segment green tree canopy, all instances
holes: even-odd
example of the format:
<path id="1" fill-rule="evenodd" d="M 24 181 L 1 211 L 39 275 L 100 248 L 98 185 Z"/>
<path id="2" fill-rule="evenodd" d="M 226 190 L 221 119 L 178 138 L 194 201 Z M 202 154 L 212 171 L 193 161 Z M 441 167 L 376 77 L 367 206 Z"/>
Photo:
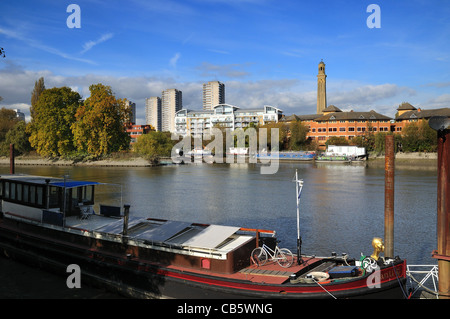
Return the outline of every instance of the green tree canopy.
<path id="1" fill-rule="evenodd" d="M 75 121 L 75 115 L 81 102 L 81 97 L 79 93 L 74 91 L 67 87 L 58 88 L 45 89 L 40 95 L 38 100 L 33 108 L 31 121 L 27 127 L 27 131 L 30 135 L 30 144 L 41 156 L 66 156 L 74 152 L 73 137 L 71 126 Z"/>
<path id="2" fill-rule="evenodd" d="M 173 146 L 176 142 L 171 140 L 170 133 L 166 132 L 160 132 L 152 131 L 139 137 L 133 147 L 133 151 L 144 157 L 152 162 L 157 162 L 160 157 L 171 157 L 171 150 Z"/>
<path id="3" fill-rule="evenodd" d="M 15 111 L 11 109 L 7 109 L 3 107 L 0 110 L 0 142 L 4 141 L 5 138 L 8 131 L 11 129 L 18 123 L 19 119 L 18 119 Z"/>
<path id="4" fill-rule="evenodd" d="M 35 82 L 35 84 L 34 88 L 31 94 L 31 105 L 30 112 L 33 117 L 34 107 L 38 100 L 40 95 L 45 89 L 44 78 L 42 77 Z"/>
<path id="5" fill-rule="evenodd" d="M 403 151 L 408 152 L 433 152 L 437 150 L 437 142 L 436 133 L 433 129 L 429 127 L 428 122 L 424 120 L 419 122 L 413 122 L 408 124 L 403 128 L 401 142 Z"/>
<path id="6" fill-rule="evenodd" d="M 1 154 L 6 156 L 9 155 L 9 148 L 10 144 L 14 144 L 15 154 L 18 155 L 24 154 L 30 152 L 32 149 L 29 140 L 29 134 L 26 133 L 26 123 L 23 121 L 18 121 L 16 125 L 9 130 L 6 134 L 5 139 L 1 144 Z"/>
<path id="7" fill-rule="evenodd" d="M 72 125 L 75 143 L 79 152 L 87 153 L 96 157 L 123 150 L 128 149 L 129 147 L 130 138 L 126 131 L 125 123 L 129 116 L 130 110 L 126 107 L 124 99 L 116 99 L 110 87 L 102 84 L 90 85 L 90 97 L 86 99 L 83 105 L 81 105 L 76 113 L 76 121 Z"/>

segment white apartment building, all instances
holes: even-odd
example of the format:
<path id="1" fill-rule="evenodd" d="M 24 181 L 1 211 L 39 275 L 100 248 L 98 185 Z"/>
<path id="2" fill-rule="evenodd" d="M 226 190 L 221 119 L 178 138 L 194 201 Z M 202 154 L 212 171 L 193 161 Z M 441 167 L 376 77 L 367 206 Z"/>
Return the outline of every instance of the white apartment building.
<path id="1" fill-rule="evenodd" d="M 145 123 L 152 126 L 157 131 L 161 131 L 161 98 L 159 97 L 151 97 L 146 99 L 145 112 Z"/>
<path id="2" fill-rule="evenodd" d="M 176 112 L 182 109 L 182 92 L 176 89 L 167 89 L 162 92 L 161 103 L 161 131 L 167 131 L 174 132 L 175 130 L 174 120 Z"/>
<path id="3" fill-rule="evenodd" d="M 225 104 L 225 85 L 222 83 L 218 81 L 211 81 L 203 84 L 203 110 L 213 110 L 214 106 L 220 104 Z"/>
<path id="4" fill-rule="evenodd" d="M 218 126 L 234 130 L 238 128 L 248 128 L 252 122 L 255 125 L 263 125 L 269 122 L 278 122 L 282 115 L 282 111 L 276 107 L 272 106 L 266 105 L 261 109 L 240 109 L 239 107 L 227 104 L 219 104 L 214 106 L 213 110 L 191 111 L 193 110 L 182 109 L 176 113 L 174 123 L 175 133 L 179 135 L 201 135 L 205 133 L 209 133 L 210 129 Z"/>

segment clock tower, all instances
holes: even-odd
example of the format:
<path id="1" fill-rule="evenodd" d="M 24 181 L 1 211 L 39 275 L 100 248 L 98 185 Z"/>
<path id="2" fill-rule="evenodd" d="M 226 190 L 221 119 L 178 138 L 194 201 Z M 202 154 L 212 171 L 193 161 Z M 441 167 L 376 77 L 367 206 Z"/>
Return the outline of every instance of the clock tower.
<path id="1" fill-rule="evenodd" d="M 327 106 L 326 97 L 326 79 L 327 75 L 325 73 L 325 62 L 321 61 L 318 66 L 318 73 L 317 77 L 318 77 L 317 98 L 317 114 L 323 114 L 323 112 Z"/>

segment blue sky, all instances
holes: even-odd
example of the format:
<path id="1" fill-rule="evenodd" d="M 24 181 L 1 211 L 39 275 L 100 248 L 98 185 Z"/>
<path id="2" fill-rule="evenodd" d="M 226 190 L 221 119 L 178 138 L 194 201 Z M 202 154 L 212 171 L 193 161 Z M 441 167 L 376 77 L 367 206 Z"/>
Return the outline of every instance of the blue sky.
<path id="1" fill-rule="evenodd" d="M 326 64 L 328 104 L 333 104 L 344 110 L 374 110 L 393 117 L 397 106 L 404 101 L 423 108 L 450 107 L 450 0 L 346 0 L 301 1 L 261 0 L 204 0 L 60 1 L 0 1 L 0 46 L 6 51 L 6 58 L 0 58 L 0 106 L 20 109 L 29 114 L 30 94 L 37 79 L 43 75 L 47 88 L 68 86 L 80 92 L 84 98 L 89 96 L 88 85 L 98 83 L 110 85 L 118 97 L 131 99 L 137 104 L 138 124 L 143 124 L 145 97 L 160 96 L 163 89 L 176 88 L 183 91 L 183 106 L 190 109 L 201 109 L 201 83 L 217 79 L 226 85 L 226 102 L 242 108 L 262 108 L 265 104 L 277 106 L 287 114 L 315 114 L 317 67 L 322 58 Z M 79 5 L 81 12 L 81 28 L 68 28 L 66 22 L 71 12 L 66 12 L 67 6 L 72 3 Z M 366 21 L 372 12 L 366 12 L 370 3 L 380 6 L 381 28 L 368 28 Z"/>

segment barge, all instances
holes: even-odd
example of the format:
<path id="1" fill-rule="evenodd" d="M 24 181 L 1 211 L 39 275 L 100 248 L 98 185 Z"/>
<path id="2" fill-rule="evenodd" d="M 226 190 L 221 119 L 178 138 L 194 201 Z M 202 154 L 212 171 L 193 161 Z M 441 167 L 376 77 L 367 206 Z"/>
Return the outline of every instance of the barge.
<path id="1" fill-rule="evenodd" d="M 296 259 L 291 265 L 277 263 L 274 257 L 263 264 L 255 252 L 267 247 L 277 250 L 277 243 L 274 231 L 141 217 L 130 213 L 130 205 L 118 206 L 95 204 L 95 189 L 102 183 L 70 180 L 57 178 L 14 174 L 1 176 L 0 252 L 19 260 L 67 276 L 66 268 L 74 264 L 80 266 L 83 283 L 88 281 L 131 297 L 148 298 L 388 298 L 400 298 L 404 296 L 406 277 L 406 261 L 396 257 L 391 258 L 378 256 L 381 250 L 379 244 L 374 245 L 374 254 L 357 260 L 344 256 L 317 257 L 300 254 L 294 255 Z"/>

